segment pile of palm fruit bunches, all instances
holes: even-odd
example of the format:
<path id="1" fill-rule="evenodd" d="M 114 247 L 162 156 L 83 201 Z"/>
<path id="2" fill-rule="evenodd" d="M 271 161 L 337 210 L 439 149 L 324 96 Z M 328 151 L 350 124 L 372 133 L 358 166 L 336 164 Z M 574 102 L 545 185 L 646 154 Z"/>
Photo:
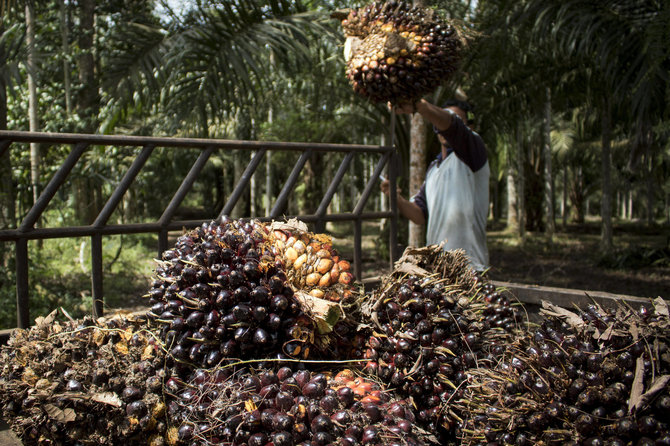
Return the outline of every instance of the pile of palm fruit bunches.
<path id="1" fill-rule="evenodd" d="M 668 444 L 670 412 L 667 304 L 659 298 L 643 312 L 622 308 L 610 311 L 594 306 L 577 313 L 548 305 L 539 322 L 531 322 L 521 305 L 469 267 L 463 251 L 443 251 L 439 245 L 407 250 L 376 288 L 367 292 L 352 276 L 348 262 L 339 255 L 329 235 L 313 233 L 300 221 L 266 222 L 224 219 L 187 231 L 158 260 L 145 311 L 98 318 L 73 319 L 63 309 L 41 318 L 28 330 L 16 330 L 0 352 L 0 403 L 6 420 L 25 445 L 211 445 L 268 446 L 383 445 Z"/>
<path id="2" fill-rule="evenodd" d="M 435 10 L 414 6 L 410 2 L 396 1 L 374 2 L 363 7 L 333 16 L 342 19 L 341 24 L 346 40 L 345 44 L 346 74 L 355 92 L 375 103 L 389 101 L 395 104 L 414 101 L 431 92 L 450 78 L 457 70 L 464 41 L 453 25 L 438 16 Z"/>

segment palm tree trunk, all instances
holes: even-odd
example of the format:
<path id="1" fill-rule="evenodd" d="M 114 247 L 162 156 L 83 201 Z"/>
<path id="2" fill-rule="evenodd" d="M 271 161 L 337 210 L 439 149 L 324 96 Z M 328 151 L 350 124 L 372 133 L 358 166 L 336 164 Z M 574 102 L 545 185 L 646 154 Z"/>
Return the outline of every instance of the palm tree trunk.
<path id="1" fill-rule="evenodd" d="M 647 214 L 647 226 L 652 227 L 654 223 L 654 199 L 655 183 L 653 174 L 654 170 L 654 159 L 648 144 L 645 149 L 647 157 L 647 173 L 645 181 L 646 185 L 646 192 Z"/>
<path id="2" fill-rule="evenodd" d="M 92 133 L 97 129 L 99 106 L 98 80 L 96 76 L 94 52 L 95 34 L 95 0 L 83 0 L 78 3 L 78 8 L 80 32 L 78 41 L 80 53 L 77 60 L 80 89 L 76 97 L 76 112 L 83 124 L 83 132 Z M 91 224 L 95 219 L 102 204 L 97 200 L 101 195 L 101 186 L 91 178 L 81 178 L 76 182 L 75 189 L 77 208 L 76 208 L 78 220 L 85 224 Z"/>
<path id="3" fill-rule="evenodd" d="M 554 200 L 552 162 L 551 139 L 551 89 L 547 86 L 546 91 L 544 114 L 543 137 L 544 143 L 543 152 L 545 171 L 545 182 L 544 193 L 546 220 L 545 235 L 551 243 L 555 232 L 555 216 L 553 204 Z"/>
<path id="4" fill-rule="evenodd" d="M 518 234 L 522 241 L 525 240 L 526 233 L 525 232 L 525 222 L 526 218 L 525 209 L 525 198 L 524 194 L 525 188 L 525 168 L 524 170 L 525 163 L 524 148 L 522 134 L 522 126 L 521 122 L 518 122 L 516 131 L 517 135 L 517 167 L 517 188 L 516 200 L 518 216 Z"/>
<path id="5" fill-rule="evenodd" d="M 425 179 L 426 153 L 426 125 L 424 119 L 418 112 L 411 116 L 410 141 L 409 180 L 409 196 L 412 196 L 419 191 Z M 418 225 L 410 221 L 409 228 L 408 242 L 409 246 L 423 246 L 425 243 L 425 231 L 423 225 Z"/>
<path id="6" fill-rule="evenodd" d="M 602 191 L 601 214 L 602 221 L 601 226 L 601 250 L 605 255 L 610 254 L 613 250 L 613 241 L 612 218 L 611 199 L 612 195 L 611 182 L 611 105 L 608 98 L 604 97 L 603 101 L 602 118 Z"/>
<path id="7" fill-rule="evenodd" d="M 266 176 L 265 180 L 265 216 L 269 216 L 271 212 L 272 206 L 273 192 L 273 181 L 272 158 L 272 154 L 273 152 L 269 150 L 266 154 L 266 159 L 265 172 Z M 273 109 L 271 106 L 268 112 L 268 124 L 271 126 L 273 122 Z"/>
<path id="8" fill-rule="evenodd" d="M 564 165 L 562 179 L 563 177 L 563 189 L 562 198 L 563 202 L 562 217 L 562 228 L 565 230 L 567 226 L 567 219 L 569 211 L 568 198 L 568 169 L 567 165 Z"/>
<path id="9" fill-rule="evenodd" d="M 35 13 L 33 1 L 26 1 L 25 11 L 26 15 L 26 32 L 27 54 L 27 76 L 29 95 L 29 105 L 28 109 L 29 119 L 29 128 L 31 132 L 35 132 L 39 131 L 38 109 L 38 102 L 35 77 L 37 73 L 37 69 L 35 55 Z M 35 143 L 30 144 L 31 183 L 33 195 L 33 202 L 36 202 L 40 193 L 39 178 L 40 174 L 40 149 L 39 144 Z"/>
<path id="10" fill-rule="evenodd" d="M 427 140 L 425 132 L 426 125 L 422 115 L 415 113 L 411 117 L 410 132 L 409 171 L 409 196 L 412 196 L 420 190 L 425 178 L 425 168 L 426 146 Z M 408 244 L 411 246 L 423 246 L 425 243 L 425 231 L 424 227 L 409 221 Z M 425 0 L 413 0 L 414 6 L 421 7 L 425 6 Z"/>
<path id="11" fill-rule="evenodd" d="M 72 110 L 71 84 L 70 71 L 70 64 L 68 58 L 70 53 L 69 42 L 69 15 L 67 9 L 66 1 L 62 0 L 60 3 L 60 17 L 61 39 L 63 58 L 63 68 L 64 78 L 63 78 L 66 109 L 67 116 L 69 116 Z"/>
<path id="12" fill-rule="evenodd" d="M 13 185 L 11 159 L 9 150 L 7 150 L 0 159 L 0 227 L 5 228 L 10 228 L 16 226 L 16 189 Z M 7 130 L 7 90 L 4 82 L 0 79 L 0 130 Z M 5 250 L 0 258 L 0 264 L 7 268 L 12 257 L 11 250 Z M 0 35 L 4 34 L 4 26 L 0 22 Z"/>
<path id="13" fill-rule="evenodd" d="M 507 230 L 515 232 L 518 232 L 519 216 L 516 201 L 518 193 L 516 189 L 516 179 L 511 167 L 508 167 L 506 176 L 507 198 Z"/>

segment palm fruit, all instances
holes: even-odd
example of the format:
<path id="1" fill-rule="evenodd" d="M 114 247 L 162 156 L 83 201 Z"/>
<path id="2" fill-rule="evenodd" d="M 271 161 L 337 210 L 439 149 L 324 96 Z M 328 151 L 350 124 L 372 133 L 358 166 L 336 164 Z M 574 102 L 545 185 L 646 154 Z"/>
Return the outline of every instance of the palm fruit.
<path id="1" fill-rule="evenodd" d="M 492 326 L 489 321 L 496 313 L 485 314 L 484 310 L 490 307 L 511 308 L 506 298 L 489 289 L 488 284 L 469 267 L 463 251 L 443 251 L 438 247 L 432 247 L 406 250 L 390 276 L 385 277 L 383 285 L 369 296 L 368 302 L 363 310 L 373 322 L 373 331 L 368 340 L 364 356 L 368 361 L 365 370 L 405 398 L 411 398 L 416 409 L 416 422 L 426 430 L 439 433 L 443 442 L 448 440 L 455 422 L 460 418 L 449 406 L 450 401 L 460 398 L 467 383 L 468 369 L 493 367 L 511 338 L 512 331 Z"/>
<path id="2" fill-rule="evenodd" d="M 453 402 L 464 418 L 460 426 L 460 437 L 464 444 L 487 443 L 526 445 L 536 444 L 627 445 L 653 445 L 670 444 L 670 322 L 667 303 L 658 297 L 651 309 L 642 306 L 639 312 L 622 305 L 608 311 L 595 304 L 574 312 L 545 303 L 542 324 L 526 332 L 508 347 L 497 367 L 487 370 L 472 370 L 463 399 Z"/>
<path id="3" fill-rule="evenodd" d="M 172 425 L 168 438 L 174 445 L 206 445 L 221 444 L 259 446 L 270 444 L 275 446 L 340 444 L 350 446 L 361 444 L 390 445 L 422 445 L 428 443 L 429 434 L 414 426 L 412 411 L 408 401 L 396 397 L 377 383 L 354 375 L 352 371 L 330 372 L 319 372 L 286 367 L 270 368 L 256 371 L 249 370 L 224 377 L 220 371 L 198 370 L 189 382 L 173 389 L 168 402 L 168 415 Z"/>
<path id="4" fill-rule="evenodd" d="M 166 251 L 156 271 L 157 276 L 148 294 L 151 306 L 148 317 L 162 326 L 161 339 L 169 350 L 171 359 L 187 367 L 214 367 L 224 360 L 262 358 L 273 355 L 305 358 L 309 356 L 315 328 L 314 323 L 303 310 L 292 289 L 282 268 L 278 266 L 271 245 L 268 226 L 257 221 L 231 220 L 225 217 L 219 222 L 205 223 L 200 227 L 181 236 L 173 249 Z"/>
<path id="5" fill-rule="evenodd" d="M 332 238 L 325 234 L 316 234 L 309 232 L 305 226 L 293 221 L 286 223 L 275 223 L 271 226 L 274 239 L 273 244 L 286 272 L 287 278 L 294 290 L 301 290 L 317 298 L 328 300 L 334 302 L 340 302 L 351 297 L 353 291 L 354 279 L 349 261 L 341 258 L 332 244 Z"/>
<path id="6" fill-rule="evenodd" d="M 154 333 L 147 329 L 146 321 L 132 317 L 68 319 L 62 322 L 55 311 L 46 318 L 40 317 L 29 330 L 15 330 L 0 354 L 0 403 L 5 417 L 24 445 L 49 444 L 160 444 L 167 429 L 162 385 L 164 378 L 164 353 Z"/>
<path id="7" fill-rule="evenodd" d="M 375 103 L 389 101 L 395 104 L 413 101 L 431 92 L 453 75 L 457 68 L 463 43 L 455 28 L 435 15 L 435 11 L 413 6 L 406 2 L 393 0 L 384 3 L 374 2 L 358 9 L 351 10 L 341 23 L 346 40 L 345 46 L 346 74 L 355 92 Z"/>

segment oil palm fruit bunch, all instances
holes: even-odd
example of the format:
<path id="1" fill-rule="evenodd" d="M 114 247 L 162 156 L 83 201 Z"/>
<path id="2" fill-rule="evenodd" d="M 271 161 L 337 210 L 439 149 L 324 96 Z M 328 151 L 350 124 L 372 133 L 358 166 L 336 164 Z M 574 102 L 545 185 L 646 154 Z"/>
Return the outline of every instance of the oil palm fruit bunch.
<path id="1" fill-rule="evenodd" d="M 232 373 L 221 370 L 198 370 L 189 382 L 171 387 L 167 412 L 172 426 L 168 438 L 168 444 L 183 445 L 215 445 L 219 444 L 261 446 L 271 444 L 275 446 L 340 444 L 345 445 L 425 445 L 428 434 L 414 426 L 412 411 L 407 401 L 395 397 L 377 383 L 354 375 L 352 371 L 322 372 L 284 366 L 277 368 L 266 367 L 258 370 L 249 369 Z"/>
<path id="2" fill-rule="evenodd" d="M 284 269 L 288 280 L 295 289 L 301 290 L 315 297 L 335 302 L 345 301 L 352 296 L 353 292 L 354 277 L 351 271 L 351 264 L 346 260 L 341 258 L 337 251 L 333 246 L 331 237 L 325 234 L 316 234 L 309 232 L 305 226 L 295 222 L 279 223 L 272 225 L 274 239 L 273 246 L 279 256 L 282 260 Z"/>
<path id="3" fill-rule="evenodd" d="M 419 7 L 412 7 L 411 2 L 393 1 L 374 2 L 361 8 L 352 10 L 342 18 L 341 24 L 346 38 L 345 55 L 347 62 L 346 74 L 355 92 L 374 102 L 402 103 L 416 100 L 433 90 L 453 75 L 457 68 L 463 43 L 454 27 L 435 15 L 435 11 Z"/>
<path id="4" fill-rule="evenodd" d="M 544 320 L 536 329 L 528 331 L 508 348 L 497 367 L 487 370 L 473 370 L 465 395 L 455 404 L 464 416 L 461 432 L 463 444 L 504 444 L 521 445 L 544 444 L 587 445 L 669 445 L 670 441 L 670 326 L 667 303 L 658 297 L 652 308 L 642 307 L 640 311 L 621 306 L 607 310 L 594 303 L 574 313 L 545 303 Z"/>
<path id="5" fill-rule="evenodd" d="M 369 361 L 364 369 L 405 398 L 411 398 L 416 409 L 417 424 L 429 431 L 440 433 L 444 442 L 450 436 L 453 424 L 459 417 L 449 406 L 449 401 L 461 397 L 469 369 L 493 367 L 513 334 L 501 328 L 492 327 L 483 311 L 487 306 L 481 278 L 467 266 L 467 259 L 462 251 L 443 252 L 438 246 L 421 249 L 408 249 L 384 284 L 370 296 L 369 305 L 364 310 L 373 322 L 372 333 L 368 340 L 365 358 Z M 444 275 L 430 273 L 419 266 L 433 265 L 444 271 Z M 501 305 L 506 298 L 499 296 L 496 305 Z"/>
<path id="6" fill-rule="evenodd" d="M 4 416 L 24 445 L 43 444 L 162 444 L 162 439 L 167 430 L 165 405 L 163 401 L 164 354 L 154 333 L 148 330 L 146 320 L 121 317 L 94 319 L 90 317 L 78 320 L 60 317 L 54 311 L 50 316 L 38 318 L 35 325 L 27 330 L 15 330 L 1 352 L 0 399 Z"/>
<path id="7" fill-rule="evenodd" d="M 156 271 L 156 278 L 148 294 L 151 306 L 148 317 L 162 326 L 160 335 L 173 360 L 188 367 L 212 367 L 217 365 L 223 360 L 257 358 L 273 355 L 306 358 L 314 337 L 314 323 L 304 312 L 293 291 L 281 266 L 273 253 L 268 226 L 256 221 L 231 220 L 225 217 L 219 222 L 205 223 L 200 227 L 181 236 L 177 241 L 174 248 L 165 252 Z"/>

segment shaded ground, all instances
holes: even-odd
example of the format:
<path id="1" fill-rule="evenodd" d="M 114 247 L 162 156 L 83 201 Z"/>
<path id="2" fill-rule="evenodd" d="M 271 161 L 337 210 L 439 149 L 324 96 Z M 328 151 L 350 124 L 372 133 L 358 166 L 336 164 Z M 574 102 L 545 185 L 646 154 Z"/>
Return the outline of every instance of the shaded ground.
<path id="1" fill-rule="evenodd" d="M 638 224 L 615 225 L 614 230 L 615 253 L 604 259 L 600 253 L 600 227 L 598 222 L 577 226 L 569 226 L 564 229 L 558 228 L 552 243 L 547 242 L 544 234 L 528 233 L 525 243 L 521 243 L 516 235 L 505 232 L 503 225 L 489 225 L 488 240 L 491 267 L 488 274 L 492 280 L 525 284 L 607 292 L 615 294 L 643 297 L 659 297 L 670 298 L 670 227 L 647 228 Z M 379 241 L 379 230 L 374 224 L 364 228 L 363 247 L 363 277 L 369 277 L 389 272 L 389 262 L 375 253 Z M 338 234 L 334 241 L 344 255 L 348 255 L 350 234 Z"/>
<path id="2" fill-rule="evenodd" d="M 493 280 L 585 290 L 591 290 L 642 297 L 659 297 L 670 298 L 670 228 L 646 228 L 634 225 L 617 225 L 614 229 L 615 253 L 605 258 L 600 253 L 600 228 L 596 223 L 577 227 L 569 226 L 565 231 L 557 233 L 553 243 L 548 243 L 542 234 L 529 234 L 525 244 L 519 243 L 518 239 L 502 231 L 490 231 L 488 236 L 491 268 L 489 275 Z"/>

